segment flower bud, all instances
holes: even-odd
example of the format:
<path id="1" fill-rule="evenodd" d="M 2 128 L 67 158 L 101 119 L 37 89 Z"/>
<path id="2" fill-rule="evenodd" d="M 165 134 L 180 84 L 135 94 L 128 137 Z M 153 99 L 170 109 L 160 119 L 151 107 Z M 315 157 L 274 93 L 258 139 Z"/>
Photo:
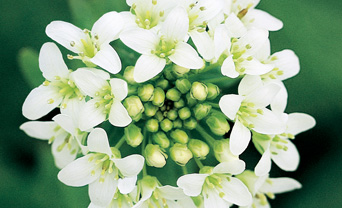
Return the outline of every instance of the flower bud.
<path id="1" fill-rule="evenodd" d="M 170 110 L 167 112 L 167 118 L 171 120 L 175 120 L 178 116 L 178 114 L 176 110 L 174 109 Z"/>
<path id="2" fill-rule="evenodd" d="M 172 88 L 168 90 L 166 94 L 166 98 L 167 98 L 172 101 L 176 101 L 175 102 L 179 100 L 181 96 L 181 93 L 176 89 L 174 88 Z"/>
<path id="3" fill-rule="evenodd" d="M 160 123 L 164 118 L 163 113 L 161 111 L 157 111 L 156 115 L 155 113 L 155 117 Z"/>
<path id="4" fill-rule="evenodd" d="M 173 121 L 173 127 L 176 128 L 182 128 L 183 124 L 182 125 L 182 120 L 178 119 L 174 120 L 176 121 Z"/>
<path id="5" fill-rule="evenodd" d="M 158 132 L 155 134 L 153 134 L 152 138 L 154 142 L 160 146 L 160 147 L 165 149 L 169 147 L 170 145 L 170 141 L 164 132 Z"/>
<path id="6" fill-rule="evenodd" d="M 154 89 L 154 88 L 152 84 L 147 84 L 140 86 L 138 89 L 138 95 L 141 99 L 141 100 L 145 102 L 147 101 L 151 101 L 153 99 Z"/>
<path id="7" fill-rule="evenodd" d="M 168 88 L 169 86 L 169 82 L 165 79 L 158 79 L 158 81 L 156 83 L 156 87 L 159 87 L 163 89 L 164 90 Z"/>
<path id="8" fill-rule="evenodd" d="M 198 104 L 195 106 L 193 111 L 194 111 L 195 116 L 197 120 L 200 120 L 206 117 L 209 113 L 212 107 L 212 106 L 206 103 L 201 103 L 203 104 Z"/>
<path id="9" fill-rule="evenodd" d="M 177 89 L 183 94 L 187 93 L 191 88 L 191 84 L 189 80 L 187 79 L 180 79 L 176 80 L 175 84 Z"/>
<path id="10" fill-rule="evenodd" d="M 213 133 L 219 136 L 222 136 L 227 133 L 230 129 L 229 123 L 228 122 L 225 117 L 225 116 L 220 113 L 214 113 L 208 117 L 206 121 L 207 124 Z"/>
<path id="11" fill-rule="evenodd" d="M 184 107 L 178 111 L 179 118 L 183 120 L 185 120 L 189 118 L 190 118 L 191 114 L 191 112 L 189 108 L 188 107 Z"/>
<path id="12" fill-rule="evenodd" d="M 178 165 L 184 166 L 193 156 L 191 152 L 187 147 L 185 144 L 181 144 L 177 143 L 173 145 L 174 146 L 170 148 L 170 155 L 171 159 L 175 161 Z"/>
<path id="13" fill-rule="evenodd" d="M 128 145 L 133 146 L 131 147 L 136 147 L 140 145 L 143 140 L 143 136 L 141 132 L 141 129 L 135 125 L 133 124 L 131 124 L 125 128 L 124 131 L 125 135 L 125 139 Z"/>
<path id="14" fill-rule="evenodd" d="M 213 147 L 215 158 L 220 162 L 229 162 L 234 160 L 239 159 L 238 156 L 233 155 L 230 150 L 229 143 L 229 139 L 222 139 L 220 140 L 216 140 L 214 144 L 214 149 Z"/>
<path id="15" fill-rule="evenodd" d="M 165 132 L 166 132 L 170 131 L 173 127 L 173 123 L 168 119 L 167 118 L 163 120 L 162 120 L 160 124 L 160 128 Z"/>
<path id="16" fill-rule="evenodd" d="M 172 131 L 170 135 L 173 140 L 174 138 L 174 141 L 180 143 L 184 144 L 188 143 L 189 139 L 189 138 L 186 132 L 182 130 L 178 129 L 177 129 L 173 131 Z"/>
<path id="17" fill-rule="evenodd" d="M 174 107 L 177 108 L 182 108 L 185 104 L 184 100 L 182 99 L 178 100 L 180 101 L 174 102 Z"/>
<path id="18" fill-rule="evenodd" d="M 171 81 L 176 80 L 177 77 L 176 76 L 173 70 L 171 69 L 173 68 L 165 68 L 164 71 L 164 76 L 166 79 Z"/>
<path id="19" fill-rule="evenodd" d="M 197 100 L 193 98 L 190 94 L 189 92 L 188 94 L 186 94 L 187 103 L 189 107 L 191 107 L 195 105 L 196 103 L 197 105 Z"/>
<path id="20" fill-rule="evenodd" d="M 145 126 L 146 124 L 146 129 L 150 132 L 157 132 L 159 127 L 159 123 L 157 119 L 149 119 L 148 121 L 147 119 Z"/>
<path id="21" fill-rule="evenodd" d="M 195 139 L 191 139 L 188 144 L 188 148 L 190 149 L 193 154 L 193 156 L 201 159 L 205 159 L 209 152 L 209 146 L 204 142 L 200 140 Z"/>
<path id="22" fill-rule="evenodd" d="M 147 165 L 155 167 L 162 168 L 166 163 L 167 155 L 160 149 L 159 145 L 148 144 L 145 148 L 144 154 L 145 152 L 145 157 Z"/>
<path id="23" fill-rule="evenodd" d="M 219 95 L 220 91 L 219 87 L 218 86 L 211 83 L 207 83 L 208 91 L 207 99 L 209 100 L 213 100 Z"/>
<path id="24" fill-rule="evenodd" d="M 174 65 L 173 68 L 174 73 L 178 76 L 180 76 L 178 77 L 182 76 L 190 71 L 190 70 L 189 68 L 185 68 L 177 65 Z"/>
<path id="25" fill-rule="evenodd" d="M 144 111 L 144 107 L 139 97 L 137 96 L 130 96 L 124 100 L 123 104 L 127 110 L 128 114 L 132 117 L 132 119 L 136 121 L 140 119 L 141 117 L 142 112 Z"/>
<path id="26" fill-rule="evenodd" d="M 191 90 L 190 92 L 192 97 L 200 101 L 202 101 L 206 100 L 208 93 L 208 88 L 204 83 L 198 82 L 194 82 L 192 85 Z"/>
<path id="27" fill-rule="evenodd" d="M 191 117 L 191 118 L 188 119 L 183 122 L 184 123 L 184 127 L 187 129 L 192 130 L 196 128 L 197 124 L 197 123 L 196 119 L 195 119 Z"/>
<path id="28" fill-rule="evenodd" d="M 124 72 L 123 76 L 126 81 L 131 84 L 135 84 L 137 82 L 135 82 L 133 74 L 134 74 L 134 67 L 132 66 L 128 66 L 124 71 Z"/>
<path id="29" fill-rule="evenodd" d="M 150 102 L 144 104 L 145 112 L 144 110 L 145 115 L 149 117 L 153 117 L 156 113 L 158 111 L 158 107 L 154 105 Z"/>
<path id="30" fill-rule="evenodd" d="M 164 103 L 165 99 L 165 94 L 164 90 L 158 87 L 156 89 L 155 87 L 154 94 L 152 102 L 155 106 L 161 107 Z"/>

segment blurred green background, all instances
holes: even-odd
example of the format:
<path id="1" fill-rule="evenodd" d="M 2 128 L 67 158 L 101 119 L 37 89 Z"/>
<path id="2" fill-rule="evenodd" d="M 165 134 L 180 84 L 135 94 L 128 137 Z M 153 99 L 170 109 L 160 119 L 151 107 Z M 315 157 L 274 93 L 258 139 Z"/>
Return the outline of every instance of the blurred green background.
<path id="1" fill-rule="evenodd" d="M 258 7 L 269 12 L 284 22 L 284 28 L 280 31 L 271 33 L 270 38 L 273 52 L 288 48 L 294 50 L 300 58 L 301 64 L 301 71 L 299 75 L 285 82 L 289 93 L 287 112 L 307 112 L 316 118 L 317 124 L 315 128 L 296 137 L 295 143 L 301 155 L 301 163 L 299 168 L 296 172 L 288 173 L 278 170 L 274 164 L 271 177 L 287 176 L 292 177 L 300 181 L 303 185 L 303 189 L 293 192 L 279 195 L 271 203 L 273 207 L 282 208 L 306 208 L 325 207 L 334 208 L 342 207 L 342 156 L 341 152 L 342 118 L 342 4 L 342 0 L 290 0 L 284 1 L 262 0 Z M 127 9 L 124 0 L 0 0 L 0 40 L 1 73 L 3 78 L 0 82 L 1 101 L 0 180 L 0 208 L 25 207 L 63 207 L 68 208 L 87 207 L 89 201 L 86 187 L 80 188 L 73 188 L 67 187 L 58 181 L 56 177 L 58 170 L 54 165 L 49 146 L 44 142 L 27 137 L 24 133 L 19 130 L 19 126 L 27 120 L 21 115 L 21 107 L 25 98 L 31 90 L 29 83 L 24 80 L 17 61 L 18 52 L 23 47 L 31 47 L 38 52 L 44 42 L 51 41 L 45 34 L 45 28 L 47 24 L 54 20 L 72 21 L 82 27 L 89 26 L 87 22 L 95 20 L 106 11 Z M 89 2 L 96 11 L 90 10 L 84 2 Z M 72 20 L 72 11 L 74 15 Z"/>

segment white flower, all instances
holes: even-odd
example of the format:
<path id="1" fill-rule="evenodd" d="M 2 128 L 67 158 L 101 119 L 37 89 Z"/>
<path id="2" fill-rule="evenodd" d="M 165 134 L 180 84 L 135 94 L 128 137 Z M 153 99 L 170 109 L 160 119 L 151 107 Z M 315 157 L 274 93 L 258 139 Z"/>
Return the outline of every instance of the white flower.
<path id="1" fill-rule="evenodd" d="M 161 27 L 160 33 L 157 34 L 151 30 L 137 29 L 127 30 L 120 35 L 121 40 L 129 47 L 142 54 L 135 65 L 134 76 L 135 81 L 140 82 L 144 82 L 154 77 L 162 71 L 167 63 L 167 62 L 171 61 L 176 64 L 183 67 L 193 69 L 199 69 L 204 65 L 203 61 L 198 55 L 196 51 L 188 44 L 183 41 L 187 38 L 187 34 L 189 26 L 189 20 L 185 9 L 181 7 L 175 7 L 169 14 Z"/>
<path id="2" fill-rule="evenodd" d="M 45 43 L 42 47 L 40 51 L 39 58 L 39 66 L 41 70 L 46 81 L 44 81 L 42 85 L 32 90 L 25 100 L 22 108 L 23 114 L 27 119 L 33 120 L 38 119 L 47 114 L 55 108 L 60 106 L 63 111 L 73 99 L 78 100 L 82 100 L 83 96 L 76 86 L 71 78 L 71 74 L 63 60 L 62 55 L 57 46 L 53 43 Z"/>
<path id="3" fill-rule="evenodd" d="M 238 88 L 239 95 L 229 94 L 230 95 L 225 95 L 220 99 L 219 104 L 222 111 L 228 118 L 235 121 L 230 137 L 230 150 L 235 155 L 240 155 L 247 147 L 251 137 L 250 129 L 256 132 L 264 134 L 279 134 L 285 132 L 285 123 L 277 114 L 266 108 L 272 101 L 274 97 L 278 92 L 280 88 L 279 86 L 273 83 L 264 85 L 259 76 L 247 76 L 242 79 Z"/>
<path id="4" fill-rule="evenodd" d="M 230 175 L 240 174 L 245 168 L 245 163 L 240 160 L 229 162 L 224 162 L 219 164 L 215 167 L 206 167 L 202 168 L 199 174 L 191 174 L 185 175 L 179 178 L 177 182 L 178 186 L 183 189 L 184 193 L 189 196 L 197 196 L 202 194 L 204 198 L 204 208 L 219 207 L 229 207 L 232 203 L 241 206 L 246 206 L 252 203 L 252 198 L 247 188 L 240 180 Z"/>
<path id="5" fill-rule="evenodd" d="M 308 130 L 314 127 L 316 122 L 314 118 L 309 115 L 302 113 L 291 113 L 290 115 L 283 114 L 284 119 L 287 120 L 286 126 L 286 130 L 282 133 L 277 135 L 267 135 L 253 134 L 253 142 L 262 155 L 260 160 L 255 168 L 255 174 L 259 176 L 265 175 L 270 171 L 271 167 L 271 159 L 275 162 L 277 166 L 284 170 L 288 171 L 292 171 L 296 170 L 299 164 L 299 155 L 298 151 L 296 147 L 289 139 L 294 139 L 295 135 Z"/>
<path id="6" fill-rule="evenodd" d="M 277 194 L 292 191 L 301 188 L 301 184 L 297 181 L 291 178 L 284 177 L 280 178 L 269 178 L 267 175 L 260 177 L 257 176 L 251 171 L 248 170 L 237 176 L 235 176 L 245 183 L 249 190 L 252 194 L 253 198 L 253 203 L 248 206 L 239 206 L 242 208 L 271 208 L 268 202 L 267 197 L 273 199 L 275 198 L 274 194 Z"/>
<path id="7" fill-rule="evenodd" d="M 144 159 L 141 155 L 131 155 L 124 158 L 120 158 L 120 152 L 115 148 L 109 146 L 108 138 L 106 132 L 102 129 L 96 128 L 89 134 L 87 143 L 90 153 L 74 161 L 62 169 L 58 174 L 58 179 L 67 185 L 77 187 L 89 184 L 89 194 L 91 202 L 95 205 L 105 207 L 111 202 L 118 187 L 120 192 L 126 194 L 132 191 L 136 184 L 137 176 L 143 167 Z"/>
<path id="8" fill-rule="evenodd" d="M 110 123 L 116 126 L 123 127 L 128 125 L 132 120 L 128 113 L 126 109 L 121 102 L 124 98 L 125 99 L 128 93 L 128 88 L 127 84 L 123 79 L 113 78 L 108 81 L 110 75 L 106 73 L 97 73 L 93 69 L 81 68 L 74 72 L 73 76 L 75 83 L 79 88 L 83 92 L 87 95 L 94 99 L 88 100 L 80 113 L 80 130 L 86 130 L 95 126 L 99 124 L 108 119 L 109 119 Z"/>
<path id="9" fill-rule="evenodd" d="M 71 51 L 78 54 L 80 56 L 68 56 L 72 59 L 80 59 L 89 67 L 99 66 L 111 73 L 116 74 L 121 70 L 121 62 L 119 57 L 115 50 L 108 44 L 117 38 L 123 27 L 123 22 L 121 16 L 116 12 L 110 12 L 105 14 L 98 20 L 94 24 L 91 31 L 85 30 L 83 31 L 79 28 L 69 23 L 61 21 L 54 21 L 49 24 L 46 29 L 46 34 L 51 38 Z"/>

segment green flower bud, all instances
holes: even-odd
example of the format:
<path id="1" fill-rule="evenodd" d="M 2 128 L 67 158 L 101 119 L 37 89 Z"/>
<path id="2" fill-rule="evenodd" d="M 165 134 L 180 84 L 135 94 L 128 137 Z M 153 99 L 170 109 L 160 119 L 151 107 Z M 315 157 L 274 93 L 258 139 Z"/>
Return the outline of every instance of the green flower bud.
<path id="1" fill-rule="evenodd" d="M 183 122 L 184 123 L 184 127 L 187 129 L 191 130 L 195 129 L 198 123 L 197 123 L 196 119 L 195 119 L 191 117 L 191 118 L 188 119 Z"/>
<path id="2" fill-rule="evenodd" d="M 144 111 L 144 107 L 139 97 L 137 96 L 130 96 L 124 100 L 123 104 L 127 110 L 128 114 L 132 117 L 132 119 L 136 121 L 140 119 L 141 117 L 142 112 Z"/>
<path id="3" fill-rule="evenodd" d="M 148 144 L 145 148 L 145 149 L 144 153 L 147 165 L 155 167 L 161 168 L 166 164 L 166 160 L 168 156 L 160 149 L 159 145 Z"/>
<path id="4" fill-rule="evenodd" d="M 206 159 L 204 158 L 208 155 L 209 151 L 210 150 L 208 145 L 204 142 L 200 140 L 195 139 L 191 139 L 188 144 L 188 148 L 190 149 L 193 154 L 193 156 L 202 159 Z"/>
<path id="5" fill-rule="evenodd" d="M 155 116 L 155 117 L 160 123 L 164 118 L 163 113 L 161 111 L 157 111 L 156 115 Z"/>
<path id="6" fill-rule="evenodd" d="M 163 120 L 162 120 L 160 124 L 160 128 L 165 132 L 166 132 L 170 131 L 173 127 L 173 123 L 168 119 L 167 118 Z"/>
<path id="7" fill-rule="evenodd" d="M 148 187 L 152 190 L 153 190 L 160 184 L 157 178 L 153 176 L 147 175 L 142 178 L 142 179 L 138 181 L 138 186 L 144 187 Z"/>
<path id="8" fill-rule="evenodd" d="M 169 86 L 169 82 L 165 79 L 158 79 L 158 81 L 156 83 L 156 87 L 159 87 L 163 89 L 164 90 L 168 88 Z"/>
<path id="9" fill-rule="evenodd" d="M 133 146 L 131 147 L 136 147 L 140 145 L 143 140 L 143 136 L 141 132 L 141 129 L 135 125 L 133 124 L 131 124 L 125 128 L 124 131 L 125 135 L 125 139 L 128 145 Z"/>
<path id="10" fill-rule="evenodd" d="M 155 106 L 161 107 L 164 103 L 165 99 L 165 93 L 163 89 L 158 87 L 156 89 L 155 87 L 154 94 L 152 102 Z"/>
<path id="11" fill-rule="evenodd" d="M 145 115 L 149 117 L 153 117 L 156 113 L 158 111 L 158 107 L 154 105 L 150 102 L 144 104 L 145 112 L 144 110 Z"/>
<path id="12" fill-rule="evenodd" d="M 138 89 L 138 95 L 141 99 L 141 100 L 145 102 L 147 101 L 151 101 L 153 98 L 154 92 L 154 88 L 152 84 L 145 84 L 147 85 L 140 86 Z"/>
<path id="13" fill-rule="evenodd" d="M 174 138 L 174 141 L 180 143 L 184 144 L 188 143 L 189 139 L 189 138 L 186 132 L 182 130 L 178 129 L 177 129 L 173 131 L 172 131 L 170 135 L 173 140 Z"/>
<path id="14" fill-rule="evenodd" d="M 168 67 L 170 68 L 165 68 L 164 71 L 164 76 L 166 79 L 171 81 L 176 80 L 177 77 L 176 76 L 172 69 L 173 68 Z"/>
<path id="15" fill-rule="evenodd" d="M 170 146 L 170 142 L 168 138 L 164 132 L 158 132 L 155 134 L 153 134 L 152 138 L 155 143 L 159 145 L 160 145 L 160 147 L 165 149 L 169 147 Z"/>
<path id="16" fill-rule="evenodd" d="M 193 111 L 194 111 L 195 116 L 197 120 L 200 120 L 206 117 L 209 113 L 212 107 L 212 106 L 206 103 L 201 103 L 203 104 L 198 104 L 195 106 Z"/>
<path id="17" fill-rule="evenodd" d="M 174 109 L 173 109 L 167 112 L 167 118 L 169 118 L 171 120 L 175 120 L 178 116 L 178 114 L 176 110 Z"/>
<path id="18" fill-rule="evenodd" d="M 189 107 L 191 107 L 195 105 L 196 103 L 197 105 L 197 100 L 193 98 L 190 94 L 189 92 L 188 94 L 186 94 L 187 103 Z"/>
<path id="19" fill-rule="evenodd" d="M 150 132 L 157 132 L 159 127 L 159 123 L 157 119 L 149 119 L 148 121 L 147 119 L 146 125 L 146 129 Z"/>
<path id="20" fill-rule="evenodd" d="M 184 106 L 185 104 L 184 100 L 182 99 L 181 99 L 176 102 L 174 102 L 174 107 L 176 108 L 180 108 Z"/>
<path id="21" fill-rule="evenodd" d="M 135 82 L 133 74 L 134 74 L 134 67 L 132 66 L 128 66 L 124 71 L 124 72 L 123 76 L 126 81 L 131 84 L 135 84 L 137 82 Z"/>
<path id="22" fill-rule="evenodd" d="M 178 119 L 176 119 L 173 123 L 174 128 L 182 128 L 183 124 L 182 125 L 182 120 Z"/>
<path id="23" fill-rule="evenodd" d="M 183 94 L 187 93 L 191 88 L 191 84 L 189 80 L 187 79 L 180 79 L 176 80 L 175 84 L 177 89 Z"/>
<path id="24" fill-rule="evenodd" d="M 168 90 L 166 94 L 166 98 L 167 98 L 172 101 L 178 101 L 180 99 L 181 95 L 181 94 L 177 89 L 173 88 L 172 88 Z"/>
<path id="25" fill-rule="evenodd" d="M 200 101 L 202 101 L 206 100 L 208 93 L 208 88 L 204 83 L 198 82 L 194 82 L 192 85 L 191 90 L 190 92 L 192 97 Z"/>
<path id="26" fill-rule="evenodd" d="M 221 140 L 216 140 L 214 144 L 214 154 L 216 159 L 220 162 L 228 162 L 239 159 L 239 157 L 232 154 L 230 150 L 229 143 L 229 139 L 223 139 Z"/>
<path id="27" fill-rule="evenodd" d="M 173 68 L 174 73 L 178 76 L 180 76 L 178 77 L 182 76 L 190 71 L 190 70 L 189 68 L 185 68 L 177 65 L 174 65 Z"/>
<path id="28" fill-rule="evenodd" d="M 185 107 L 181 108 L 178 112 L 179 118 L 183 120 L 185 120 L 189 118 L 190 118 L 191 114 L 191 112 L 189 108 L 188 107 Z"/>
<path id="29" fill-rule="evenodd" d="M 213 133 L 219 136 L 222 136 L 227 133 L 230 129 L 230 127 L 228 121 L 227 121 L 225 116 L 220 113 L 214 113 L 208 117 L 206 121 L 207 124 Z"/>
<path id="30" fill-rule="evenodd" d="M 207 99 L 209 100 L 213 100 L 219 95 L 220 91 L 219 87 L 218 86 L 211 83 L 207 83 L 208 91 Z"/>
<path id="31" fill-rule="evenodd" d="M 177 143 L 173 145 L 174 146 L 170 148 L 170 156 L 172 160 L 173 160 L 179 165 L 183 166 L 187 164 L 187 163 L 193 156 L 191 152 L 187 147 L 185 144 L 181 144 Z"/>

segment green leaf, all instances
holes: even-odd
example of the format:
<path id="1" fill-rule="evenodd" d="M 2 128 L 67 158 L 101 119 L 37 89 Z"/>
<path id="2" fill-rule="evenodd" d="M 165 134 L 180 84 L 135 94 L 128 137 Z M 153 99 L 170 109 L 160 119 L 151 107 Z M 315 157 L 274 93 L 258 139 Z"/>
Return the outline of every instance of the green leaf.
<path id="1" fill-rule="evenodd" d="M 24 76 L 24 78 L 31 88 L 34 88 L 40 85 L 44 80 L 42 73 L 39 69 L 38 56 L 38 52 L 31 48 L 22 48 L 19 52 L 18 56 L 18 60 L 22 75 Z"/>

